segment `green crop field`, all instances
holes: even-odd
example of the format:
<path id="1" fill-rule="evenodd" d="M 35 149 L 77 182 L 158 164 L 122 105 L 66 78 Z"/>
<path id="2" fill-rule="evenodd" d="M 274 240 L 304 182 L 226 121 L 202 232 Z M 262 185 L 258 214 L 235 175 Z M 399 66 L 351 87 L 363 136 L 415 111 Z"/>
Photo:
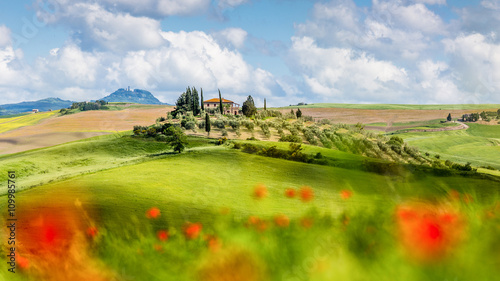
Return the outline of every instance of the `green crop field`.
<path id="1" fill-rule="evenodd" d="M 432 104 L 428 105 L 395 104 L 353 104 L 331 103 L 318 103 L 316 104 L 312 104 L 297 106 L 293 106 L 283 107 L 280 109 L 295 108 L 338 108 L 361 109 L 388 110 L 465 110 L 472 109 L 470 110 L 479 109 L 495 109 L 495 111 L 500 108 L 500 104 L 456 104 L 436 105 Z"/>
<path id="2" fill-rule="evenodd" d="M 192 137 L 187 151 L 181 154 L 174 153 L 162 143 L 140 138 L 133 138 L 121 133 L 0 157 L 1 170 L 16 170 L 19 192 L 16 196 L 19 229 L 17 237 L 20 268 L 18 273 L 0 272 L 1 280 L 116 280 L 240 280 L 487 280 L 492 276 L 498 276 L 498 228 L 500 180 L 469 176 L 438 176 L 407 173 L 392 176 L 362 171 L 361 166 L 370 158 L 325 148 L 306 145 L 303 152 L 310 155 L 321 154 L 340 166 L 309 164 L 245 153 L 228 145 L 215 146 L 213 140 Z M 267 147 L 275 145 L 280 149 L 287 149 L 288 143 L 241 141 Z M 6 209 L 7 199 L 5 195 L 0 197 L 0 208 Z M 0 247 L 0 254 L 8 256 L 8 248 Z M 30 233 L 22 230 L 29 225 Z"/>
<path id="3" fill-rule="evenodd" d="M 47 112 L 32 114 L 22 115 L 13 117 L 5 118 L 0 118 L 0 133 L 2 133 L 22 127 L 27 126 L 33 125 L 38 123 L 44 119 L 48 118 L 54 115 L 58 111 L 53 111 L 51 112 Z"/>
<path id="4" fill-rule="evenodd" d="M 491 166 L 500 170 L 500 126 L 485 125 L 466 123 L 471 127 L 466 130 L 434 132 L 416 132 L 399 134 L 409 145 L 418 147 L 423 152 L 427 152 L 433 155 L 438 154 L 444 159 L 462 163 L 469 162 L 477 166 Z"/>

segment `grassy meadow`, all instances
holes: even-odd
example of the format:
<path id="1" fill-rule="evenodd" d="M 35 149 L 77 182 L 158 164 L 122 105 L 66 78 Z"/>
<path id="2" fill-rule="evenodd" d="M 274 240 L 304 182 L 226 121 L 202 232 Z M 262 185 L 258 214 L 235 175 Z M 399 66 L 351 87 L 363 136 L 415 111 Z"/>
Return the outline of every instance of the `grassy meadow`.
<path id="1" fill-rule="evenodd" d="M 465 130 L 434 132 L 416 132 L 397 134 L 401 137 L 410 145 L 418 147 L 422 152 L 426 152 L 435 155 L 440 155 L 440 158 L 462 163 L 469 162 L 476 166 L 490 166 L 500 170 L 500 126 L 484 125 L 471 123 L 467 123 L 469 129 Z"/>
<path id="2" fill-rule="evenodd" d="M 4 270 L 0 271 L 0 280 L 203 280 L 495 280 L 500 273 L 500 179 L 492 169 L 488 175 L 445 168 L 442 163 L 448 159 L 458 163 L 473 162 L 475 167 L 484 165 L 499 168 L 499 126 L 471 124 L 468 130 L 396 133 L 420 152 L 395 138 L 364 130 L 360 124 L 355 126 L 270 117 L 259 120 L 239 120 L 220 116 L 213 119 L 212 138 L 205 138 L 198 119 L 185 120 L 186 132 L 197 136 L 188 136 L 186 151 L 176 154 L 156 133 L 161 125 L 86 139 L 28 151 L 0 156 L 0 168 L 5 171 L 16 171 L 17 256 L 16 275 Z M 289 142 L 273 141 L 278 137 L 297 139 L 301 144 L 299 151 Z M 440 126 L 436 119 L 425 123 L 397 124 L 401 126 Z M 9 200 L 4 188 L 0 196 L 0 208 L 5 211 Z M 1 243 L 0 254 L 6 257 L 10 251 L 5 243 Z M 224 141 L 223 135 L 229 133 L 233 136 L 245 136 Z M 6 242 L 8 231 L 2 227 L 0 234 Z M 2 182 L 8 182 L 7 173 L 0 175 Z M 5 216 L 1 223 L 8 224 Z"/>

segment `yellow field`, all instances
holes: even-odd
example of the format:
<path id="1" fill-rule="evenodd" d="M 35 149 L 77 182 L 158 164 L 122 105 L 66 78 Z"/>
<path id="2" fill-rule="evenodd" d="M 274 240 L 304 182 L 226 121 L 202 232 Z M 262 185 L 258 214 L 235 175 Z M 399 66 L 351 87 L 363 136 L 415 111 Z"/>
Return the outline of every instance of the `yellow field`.
<path id="1" fill-rule="evenodd" d="M 2 133 L 16 129 L 22 127 L 33 125 L 38 123 L 42 120 L 50 117 L 54 115 L 57 111 L 52 111 L 50 112 L 45 112 L 14 117 L 10 118 L 0 119 L 0 133 Z"/>

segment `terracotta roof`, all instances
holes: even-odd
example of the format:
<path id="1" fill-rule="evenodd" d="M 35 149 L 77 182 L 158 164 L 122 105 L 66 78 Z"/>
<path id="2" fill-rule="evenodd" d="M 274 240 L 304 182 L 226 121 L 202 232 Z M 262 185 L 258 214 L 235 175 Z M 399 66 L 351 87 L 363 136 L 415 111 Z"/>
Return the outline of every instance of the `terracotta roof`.
<path id="1" fill-rule="evenodd" d="M 220 102 L 220 99 L 218 98 L 211 98 L 213 99 L 205 100 L 204 103 L 211 102 L 211 103 L 216 102 Z M 222 98 L 222 102 L 225 103 L 233 103 L 235 102 Z"/>

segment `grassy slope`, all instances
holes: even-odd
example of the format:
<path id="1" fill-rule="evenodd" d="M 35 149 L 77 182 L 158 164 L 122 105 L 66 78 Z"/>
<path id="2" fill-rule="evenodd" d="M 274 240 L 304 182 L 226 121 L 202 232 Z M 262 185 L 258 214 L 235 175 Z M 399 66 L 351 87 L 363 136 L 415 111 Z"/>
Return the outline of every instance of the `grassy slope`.
<path id="1" fill-rule="evenodd" d="M 316 104 L 310 104 L 303 106 L 290 106 L 281 108 L 281 109 L 294 108 L 339 108 L 362 109 L 380 109 L 378 110 L 393 109 L 399 110 L 403 109 L 424 110 L 454 110 L 465 109 L 463 110 L 472 109 L 495 109 L 495 111 L 500 108 L 500 104 L 458 104 L 436 105 L 418 105 L 396 104 L 353 104 L 331 103 L 318 103 Z"/>
<path id="2" fill-rule="evenodd" d="M 474 165 L 481 166 L 492 166 L 500 170 L 500 126 L 495 126 L 475 124 L 467 124 L 471 127 L 465 131 L 421 132 L 399 134 L 403 139 L 411 145 L 418 147 L 424 152 L 428 152 L 432 154 L 440 154 L 441 158 L 463 163 L 470 162 Z"/>
<path id="3" fill-rule="evenodd" d="M 48 118 L 54 115 L 58 111 L 53 111 L 51 112 L 45 112 L 33 114 L 23 115 L 16 117 L 4 118 L 0 119 L 0 133 L 2 133 L 22 127 L 27 126 L 34 125 L 38 123 L 44 119 Z"/>
<path id="4" fill-rule="evenodd" d="M 17 171 L 18 177 L 23 184 L 17 188 L 20 190 L 50 182 L 82 174 L 125 165 L 136 162 L 146 161 L 150 160 L 150 155 L 164 153 L 170 150 L 165 143 L 156 142 L 151 140 L 135 139 L 128 136 L 130 132 L 101 136 L 92 138 L 63 144 L 48 148 L 38 149 L 20 153 L 0 156 L 0 169 Z M 199 141 L 199 139 L 190 137 L 191 146 L 201 146 L 206 144 L 206 141 Z M 0 180 L 3 181 L 7 180 L 7 174 L 0 174 Z M 2 190 L 1 195 L 5 194 L 6 190 Z"/>
<path id="5" fill-rule="evenodd" d="M 50 169 L 50 175 L 59 170 L 61 161 L 76 161 L 83 167 L 106 168 L 114 158 L 120 161 L 138 156 L 142 157 L 141 163 L 130 162 L 126 165 L 82 175 L 48 184 L 19 193 L 17 198 L 19 210 L 30 208 L 27 198 L 52 201 L 67 196 L 73 200 L 78 198 L 86 209 L 94 209 L 98 213 L 95 218 L 103 236 L 99 256 L 113 269 L 136 280 L 187 280 L 194 268 L 178 255 L 196 256 L 188 251 L 197 251 L 175 235 L 165 246 L 165 253 L 161 254 L 153 250 L 154 236 L 143 236 L 146 232 L 154 233 L 154 229 L 167 226 L 179 230 L 185 221 L 201 221 L 208 232 L 215 229 L 216 215 L 227 206 L 236 220 L 243 221 L 251 214 L 267 218 L 281 212 L 293 219 L 303 216 L 314 206 L 321 213 L 336 217 L 345 212 L 351 214 L 360 213 L 361 222 L 371 211 L 380 210 L 391 213 L 397 203 L 416 198 L 436 199 L 444 197 L 450 189 L 472 194 L 477 203 L 490 204 L 498 198 L 499 182 L 459 177 L 447 177 L 393 178 L 355 170 L 301 163 L 247 154 L 222 146 L 207 146 L 205 141 L 197 139 L 196 147 L 183 154 L 163 154 L 164 148 L 147 141 L 124 138 L 111 139 L 107 136 L 9 156 L 1 159 L 11 161 L 10 166 L 20 162 L 39 159 L 39 164 Z M 380 280 L 391 280 L 390 276 L 405 276 L 405 280 L 421 280 L 429 277 L 425 274 L 440 274 L 438 270 L 426 272 L 421 267 L 403 264 L 393 243 L 389 245 L 388 254 L 374 266 L 367 267 L 349 253 L 350 248 L 339 241 L 332 245 L 337 251 L 325 261 L 333 265 L 328 272 L 345 280 L 364 280 L 378 276 Z M 297 249 L 298 245 L 287 245 L 288 241 L 298 241 L 277 231 L 275 236 L 264 236 L 265 240 L 280 237 L 278 242 L 262 240 L 263 236 L 251 237 L 247 229 L 219 233 L 227 241 L 233 240 L 257 251 L 280 253 L 276 258 L 263 254 L 270 266 L 280 261 L 278 268 L 285 269 L 291 266 L 286 259 L 293 257 L 293 253 L 286 252 L 286 248 Z M 283 196 L 284 188 L 308 185 L 314 189 L 315 197 L 313 203 L 304 203 L 297 199 L 288 199 Z M 317 147 L 306 147 L 306 153 L 320 152 L 326 156 L 338 157 L 339 161 L 360 161 L 363 157 Z M 350 225 L 357 227 L 346 233 L 339 225 L 330 230 L 339 238 L 356 236 L 367 227 L 357 222 L 354 216 Z M 265 184 L 269 192 L 268 198 L 258 201 L 251 196 L 256 184 Z M 162 209 L 161 219 L 151 222 L 145 221 L 144 214 L 152 205 Z M 300 240 L 309 252 L 317 249 L 316 235 L 326 235 L 312 231 L 307 241 Z M 342 200 L 338 192 L 343 189 L 354 191 L 354 196 L 348 201 Z M 274 280 L 282 280 L 283 271 L 272 272 Z M 332 280 L 333 276 L 321 276 L 315 279 L 307 278 L 303 280 Z M 306 257 L 299 255 L 294 264 L 299 267 Z M 6 197 L 0 197 L 0 209 L 5 209 Z M 461 270 L 471 276 L 477 276 L 469 267 Z M 44 175 L 32 174 L 33 179 L 43 180 Z M 15 280 L 25 280 L 22 274 L 16 274 Z M 20 177 L 17 185 L 23 185 L 26 179 Z M 80 161 L 81 157 L 94 159 L 91 161 Z M 285 143 L 277 143 L 281 147 L 287 147 Z M 13 169 L 22 169 L 23 163 Z M 283 250 L 270 250 L 274 246 Z M 451 275 L 445 271 L 446 279 Z M 138 249 L 144 252 L 138 255 Z M 461 261 L 470 261 L 462 257 Z M 382 231 L 387 226 L 380 226 Z"/>

